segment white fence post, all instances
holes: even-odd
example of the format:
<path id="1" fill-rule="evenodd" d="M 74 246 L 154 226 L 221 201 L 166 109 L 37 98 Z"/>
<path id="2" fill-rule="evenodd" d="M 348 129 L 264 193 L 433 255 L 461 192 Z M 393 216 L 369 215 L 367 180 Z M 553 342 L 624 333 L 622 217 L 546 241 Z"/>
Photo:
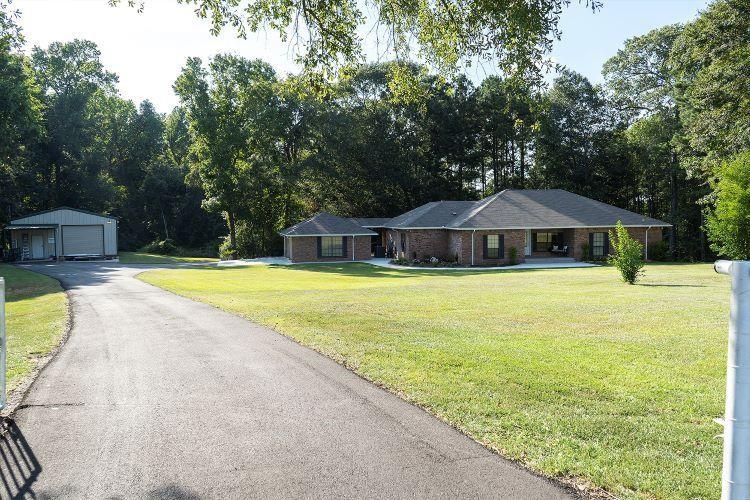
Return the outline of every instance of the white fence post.
<path id="1" fill-rule="evenodd" d="M 732 276 L 732 289 L 730 301 L 730 313 L 727 368 L 726 404 L 724 420 L 724 446 L 722 480 L 722 499 L 728 500 L 750 499 L 750 261 L 717 261 L 714 266 L 716 272 Z"/>
<path id="2" fill-rule="evenodd" d="M 6 404 L 6 336 L 5 313 L 5 282 L 3 277 L 0 277 L 0 372 L 0 389 L 2 392 L 0 395 L 0 409 L 5 408 Z"/>

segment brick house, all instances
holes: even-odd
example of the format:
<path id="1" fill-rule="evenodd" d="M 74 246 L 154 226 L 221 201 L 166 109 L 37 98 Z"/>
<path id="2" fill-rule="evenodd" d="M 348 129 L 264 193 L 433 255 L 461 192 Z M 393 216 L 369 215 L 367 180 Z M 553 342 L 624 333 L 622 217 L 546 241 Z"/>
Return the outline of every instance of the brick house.
<path id="1" fill-rule="evenodd" d="M 550 258 L 576 260 L 604 258 L 609 252 L 609 232 L 619 220 L 632 236 L 643 244 L 648 259 L 648 246 L 661 241 L 663 229 L 671 226 L 667 223 L 562 190 L 518 190 L 508 189 L 478 201 L 440 201 L 428 203 L 391 219 L 346 219 L 323 213 L 281 232 L 285 242 L 285 255 L 293 261 L 360 260 L 382 255 L 406 259 L 435 257 L 469 266 L 490 266 Z"/>
<path id="2" fill-rule="evenodd" d="M 372 237 L 377 237 L 378 233 L 363 227 L 350 219 L 339 217 L 325 212 L 321 212 L 312 217 L 280 232 L 284 239 L 284 256 L 295 262 L 340 261 L 366 260 L 371 258 Z"/>

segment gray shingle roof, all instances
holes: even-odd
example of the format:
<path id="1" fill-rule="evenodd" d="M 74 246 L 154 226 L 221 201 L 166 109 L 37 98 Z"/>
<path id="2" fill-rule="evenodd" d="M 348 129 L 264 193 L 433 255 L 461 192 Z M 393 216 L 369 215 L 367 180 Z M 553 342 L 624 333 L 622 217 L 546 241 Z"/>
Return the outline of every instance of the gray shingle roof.
<path id="1" fill-rule="evenodd" d="M 363 227 L 369 228 L 384 227 L 390 222 L 391 218 L 387 217 L 377 217 L 375 218 L 351 218 L 350 220 Z"/>
<path id="2" fill-rule="evenodd" d="M 399 216 L 395 217 L 389 222 L 387 227 L 394 228 L 425 228 L 446 227 L 467 210 L 475 205 L 478 202 L 472 201 L 439 201 L 428 203 Z"/>
<path id="3" fill-rule="evenodd" d="M 376 235 L 378 234 L 365 228 L 350 219 L 340 217 L 324 212 L 320 212 L 312 217 L 295 225 L 280 231 L 279 234 L 283 236 L 312 236 L 333 235 L 340 236 L 363 235 Z"/>
<path id="4" fill-rule="evenodd" d="M 624 226 L 670 226 L 666 222 L 648 217 L 560 189 L 546 190 L 505 190 L 477 202 L 474 207 L 452 222 L 449 227 L 466 229 L 485 228 L 560 228 L 585 227 L 605 227 L 614 226 L 619 219 Z"/>
<path id="5" fill-rule="evenodd" d="M 612 227 L 619 220 L 626 226 L 655 226 L 670 227 L 668 223 L 657 219 L 651 218 L 560 189 L 536 190 L 512 190 L 508 189 L 478 201 L 444 201 L 428 203 L 392 219 L 386 227 L 397 228 L 426 228 L 487 229 L 535 228 L 542 229 L 585 227 Z"/>

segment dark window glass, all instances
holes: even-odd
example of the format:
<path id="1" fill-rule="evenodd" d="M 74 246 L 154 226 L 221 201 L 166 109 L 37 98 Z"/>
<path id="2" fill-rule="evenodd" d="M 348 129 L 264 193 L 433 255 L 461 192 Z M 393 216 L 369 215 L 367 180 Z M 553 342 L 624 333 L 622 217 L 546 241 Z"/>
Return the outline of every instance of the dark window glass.
<path id="1" fill-rule="evenodd" d="M 495 234 L 487 235 L 487 258 L 496 259 L 500 257 L 500 235 Z"/>
<path id="2" fill-rule="evenodd" d="M 344 257 L 343 248 L 343 237 L 321 237 L 321 257 Z"/>
<path id="3" fill-rule="evenodd" d="M 605 254 L 605 249 L 606 233 L 602 232 L 593 233 L 593 238 L 592 255 L 595 257 L 603 257 Z"/>

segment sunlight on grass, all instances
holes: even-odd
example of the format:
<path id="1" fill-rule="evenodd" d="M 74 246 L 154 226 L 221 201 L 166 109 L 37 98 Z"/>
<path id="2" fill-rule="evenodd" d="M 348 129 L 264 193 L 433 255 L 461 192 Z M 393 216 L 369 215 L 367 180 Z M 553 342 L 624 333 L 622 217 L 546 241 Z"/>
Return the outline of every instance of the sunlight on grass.
<path id="1" fill-rule="evenodd" d="M 50 277 L 7 265 L 0 265 L 0 276 L 5 277 L 6 287 L 7 372 L 9 391 L 13 390 L 35 367 L 37 359 L 47 354 L 58 345 L 66 327 L 67 319 L 67 299 L 58 282 Z"/>
<path id="2" fill-rule="evenodd" d="M 272 327 L 344 363 L 366 377 L 387 386 L 453 424 L 486 445 L 541 472 L 555 476 L 580 477 L 624 497 L 716 498 L 720 494 L 721 440 L 715 437 L 722 429 L 712 421 L 723 414 L 729 281 L 714 273 L 710 265 L 649 265 L 642 283 L 633 287 L 620 282 L 613 268 L 599 268 L 501 272 L 392 270 L 361 264 L 194 269 L 155 271 L 141 274 L 143 280 L 197 300 L 201 300 Z"/>

